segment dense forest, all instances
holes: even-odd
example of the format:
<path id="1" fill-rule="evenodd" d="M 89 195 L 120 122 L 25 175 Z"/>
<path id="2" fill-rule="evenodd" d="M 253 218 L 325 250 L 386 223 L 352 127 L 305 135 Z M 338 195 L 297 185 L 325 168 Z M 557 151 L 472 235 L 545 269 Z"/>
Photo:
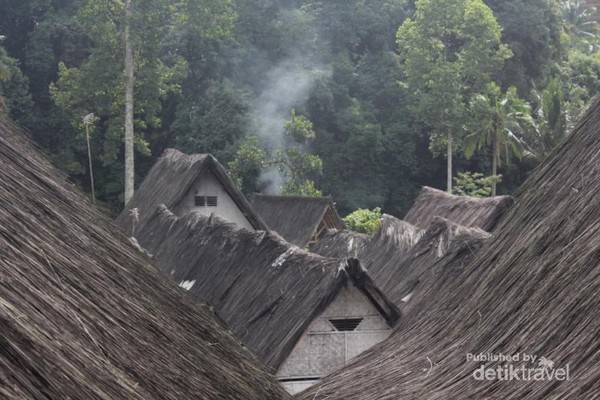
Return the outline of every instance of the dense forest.
<path id="1" fill-rule="evenodd" d="M 129 0 L 1 0 L 0 31 L 0 109 L 29 130 L 55 164 L 90 192 L 90 168 L 92 164 L 96 198 L 110 210 L 119 211 L 123 207 L 125 108 L 125 27 L 129 28 L 134 64 L 134 115 L 135 179 L 137 185 L 166 147 L 175 147 L 187 153 L 210 152 L 227 166 L 245 193 L 270 192 L 332 195 L 342 215 L 359 208 L 381 207 L 384 211 L 402 217 L 422 184 L 445 189 L 451 184 L 455 193 L 485 196 L 513 192 L 534 166 L 563 138 L 600 88 L 600 71 L 595 4 L 581 0 L 326 0 Z M 447 182 L 448 168 L 453 179 Z"/>

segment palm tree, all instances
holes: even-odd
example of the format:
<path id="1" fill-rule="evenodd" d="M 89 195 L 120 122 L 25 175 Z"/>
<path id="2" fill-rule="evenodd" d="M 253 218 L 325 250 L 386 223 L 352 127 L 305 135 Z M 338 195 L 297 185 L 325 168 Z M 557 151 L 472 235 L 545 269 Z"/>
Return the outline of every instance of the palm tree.
<path id="1" fill-rule="evenodd" d="M 564 99 L 561 85 L 558 79 L 551 79 L 541 95 L 536 91 L 532 92 L 536 99 L 538 105 L 534 113 L 536 123 L 527 140 L 530 155 L 537 160 L 541 160 L 553 150 L 562 140 L 573 127 L 571 119 L 567 108 L 567 104 Z"/>
<path id="2" fill-rule="evenodd" d="M 472 127 L 472 133 L 465 136 L 464 143 L 464 153 L 467 158 L 471 158 L 475 151 L 491 147 L 493 155 L 492 164 L 492 177 L 497 177 L 497 169 L 501 162 L 501 149 L 505 150 L 507 162 L 510 154 L 521 156 L 525 144 L 521 138 L 524 132 L 529 126 L 533 126 L 533 121 L 530 114 L 531 108 L 527 102 L 519 98 L 515 87 L 510 87 L 504 94 L 496 83 L 490 83 L 485 94 L 478 94 L 472 99 L 470 107 L 473 118 Z M 492 196 L 496 195 L 497 178 L 492 183 Z"/>
<path id="3" fill-rule="evenodd" d="M 592 53 L 595 48 L 598 24 L 594 17 L 598 16 L 596 6 L 589 5 L 585 0 L 562 0 L 560 5 L 563 18 L 565 22 L 565 31 L 571 38 L 580 40 L 587 48 L 588 53 Z"/>

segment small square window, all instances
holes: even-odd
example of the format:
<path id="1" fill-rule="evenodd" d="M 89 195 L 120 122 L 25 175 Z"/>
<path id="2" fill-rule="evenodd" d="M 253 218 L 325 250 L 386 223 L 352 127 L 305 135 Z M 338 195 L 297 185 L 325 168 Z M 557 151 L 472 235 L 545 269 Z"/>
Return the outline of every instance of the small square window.
<path id="1" fill-rule="evenodd" d="M 204 207 L 206 204 L 206 197 L 204 196 L 194 196 L 194 205 L 197 207 Z"/>
<path id="2" fill-rule="evenodd" d="M 210 207 L 216 207 L 218 202 L 217 200 L 217 196 L 207 196 L 207 206 Z"/>

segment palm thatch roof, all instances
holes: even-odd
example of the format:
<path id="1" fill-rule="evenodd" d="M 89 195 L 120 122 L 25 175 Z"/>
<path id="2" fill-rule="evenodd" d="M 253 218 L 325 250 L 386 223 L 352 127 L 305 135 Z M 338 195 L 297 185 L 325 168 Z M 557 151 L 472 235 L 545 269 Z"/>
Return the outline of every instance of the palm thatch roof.
<path id="1" fill-rule="evenodd" d="M 267 226 L 259 215 L 255 213 L 244 196 L 234 185 L 224 167 L 211 154 L 196 154 L 188 155 L 174 149 L 167 149 L 152 168 L 132 198 L 117 218 L 116 222 L 126 233 L 132 236 L 134 222 L 131 216 L 131 210 L 138 209 L 139 220 L 136 224 L 135 232 L 143 229 L 150 215 L 159 204 L 164 204 L 172 210 L 189 191 L 191 186 L 205 170 L 213 173 L 237 206 L 253 227 L 258 230 L 268 230 Z"/>
<path id="2" fill-rule="evenodd" d="M 268 226 L 289 242 L 300 247 L 304 247 L 314 238 L 318 238 L 329 229 L 344 229 L 344 224 L 337 213 L 334 203 L 330 197 L 284 196 L 278 196 L 255 194 L 252 200 L 252 206 L 257 214 L 261 216 Z"/>
<path id="3" fill-rule="evenodd" d="M 350 257 L 360 258 L 366 246 L 371 239 L 372 238 L 368 235 L 344 229 L 340 230 L 332 229 L 319 238 L 319 240 L 309 248 L 311 252 L 327 257 L 337 258 Z"/>
<path id="4" fill-rule="evenodd" d="M 406 314 L 424 299 L 428 299 L 432 295 L 449 279 L 455 279 L 455 274 L 471 261 L 481 245 L 491 235 L 478 228 L 466 228 L 439 217 L 435 217 L 428 229 L 422 233 L 422 237 L 411 247 L 402 252 L 388 252 L 374 269 L 370 271 L 375 281 L 386 295 Z"/>
<path id="5" fill-rule="evenodd" d="M 382 218 L 380 227 L 378 231 L 364 246 L 358 257 L 373 278 L 382 274 L 385 275 L 382 271 L 395 268 L 397 260 L 407 254 L 412 247 L 420 240 L 424 233 L 423 230 L 385 213 Z"/>
<path id="6" fill-rule="evenodd" d="M 600 321 L 597 317 L 600 306 L 600 204 L 598 194 L 600 187 L 600 103 L 595 103 L 571 134 L 530 176 L 521 189 L 515 206 L 494 231 L 494 236 L 485 242 L 473 260 L 465 267 L 459 278 L 448 282 L 427 303 L 427 308 L 388 339 L 359 357 L 352 365 L 328 377 L 298 398 L 305 399 L 387 399 L 410 398 L 447 399 L 461 398 L 498 399 L 593 399 L 600 393 Z M 487 370 L 502 367 L 503 361 L 479 362 L 466 360 L 468 354 L 535 355 L 544 363 L 516 361 L 511 364 L 515 368 L 569 369 L 570 379 L 522 380 L 517 381 L 475 380 L 472 374 L 484 364 Z"/>
<path id="7" fill-rule="evenodd" d="M 377 232 L 373 237 L 347 230 L 330 230 L 324 235 L 311 247 L 311 251 L 324 256 L 333 257 L 357 257 L 363 260 L 369 265 L 373 264 L 374 259 L 393 253 L 397 255 L 399 253 L 404 254 L 420 239 L 424 231 L 421 229 L 387 214 L 383 214 L 380 226 Z"/>
<path id="8" fill-rule="evenodd" d="M 384 213 L 382 218 L 380 227 L 377 233 L 369 243 L 363 254 L 365 258 L 370 264 L 374 264 L 377 257 L 393 253 L 397 255 L 406 253 L 420 240 L 424 233 L 424 230 L 409 223 Z"/>
<path id="9" fill-rule="evenodd" d="M 0 116 L 0 397 L 4 399 L 174 399 L 191 398 L 214 399 L 279 399 L 288 397 L 274 379 L 258 367 L 255 361 L 207 307 L 199 305 L 183 291 L 161 276 L 160 272 L 138 251 L 132 246 L 113 223 L 91 207 L 90 203 L 67 183 L 65 178 L 46 162 L 12 123 Z"/>
<path id="10" fill-rule="evenodd" d="M 385 294 L 404 314 L 418 302 L 415 298 L 417 292 L 428 292 L 422 288 L 435 276 L 435 281 L 440 281 L 438 274 L 456 269 L 455 265 L 464 265 L 471 260 L 484 239 L 491 235 L 478 228 L 466 228 L 439 217 L 433 219 L 428 229 L 422 230 L 392 216 L 384 214 L 380 228 L 373 238 L 348 231 L 330 232 L 313 247 L 310 251 L 328 253 L 336 257 L 345 257 L 351 252 L 365 265 L 376 284 Z"/>
<path id="11" fill-rule="evenodd" d="M 489 232 L 494 228 L 500 219 L 513 204 L 514 202 L 511 196 L 499 196 L 488 198 L 478 198 L 474 197 L 453 195 L 443 191 L 428 187 L 423 187 L 416 199 L 413 205 L 405 217 L 405 221 L 421 228 L 426 229 L 436 215 L 458 224 L 467 227 L 477 227 Z"/>
<path id="12" fill-rule="evenodd" d="M 251 232 L 213 216 L 207 217 L 191 213 L 181 217 L 174 216 L 165 206 L 160 206 L 149 220 L 147 228 L 138 235 L 139 244 L 152 253 L 161 270 L 190 291 L 196 297 L 212 305 L 234 333 L 274 372 L 281 365 L 310 324 L 332 301 L 345 285 L 353 284 L 365 293 L 380 310 L 391 326 L 399 319 L 399 312 L 375 286 L 366 272 L 355 259 L 340 260 L 325 258 L 305 251 L 289 244 L 273 232 Z"/>

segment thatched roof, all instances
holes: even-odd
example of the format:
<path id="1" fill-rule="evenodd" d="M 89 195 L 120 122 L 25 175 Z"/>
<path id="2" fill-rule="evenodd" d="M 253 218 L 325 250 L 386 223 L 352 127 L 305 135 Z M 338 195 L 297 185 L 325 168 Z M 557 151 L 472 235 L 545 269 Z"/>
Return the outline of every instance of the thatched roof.
<path id="1" fill-rule="evenodd" d="M 600 190 L 600 104 L 596 103 L 566 140 L 531 175 L 521 189 L 514 206 L 457 279 L 448 282 L 428 300 L 427 306 L 412 323 L 406 324 L 386 341 L 368 351 L 350 366 L 328 377 L 302 395 L 301 399 L 396 399 L 403 398 L 456 399 L 593 399 L 600 393 L 600 320 L 597 316 L 600 308 L 600 203 L 598 194 Z M 526 353 L 551 360 L 556 368 L 569 368 L 570 380 L 534 380 L 524 381 L 474 380 L 472 373 L 484 364 L 489 370 L 507 363 L 494 361 L 486 363 L 467 361 L 466 354 L 514 355 Z M 512 362 L 513 367 L 537 368 L 539 364 Z"/>
<path id="2" fill-rule="evenodd" d="M 364 247 L 358 257 L 373 277 L 380 275 L 381 271 L 395 266 L 394 262 L 407 253 L 420 239 L 425 231 L 387 214 L 384 214 L 378 231 Z"/>
<path id="3" fill-rule="evenodd" d="M 336 211 L 334 203 L 330 197 L 284 196 L 278 196 L 255 194 L 252 200 L 252 207 L 263 219 L 269 227 L 289 242 L 300 247 L 306 246 L 316 233 L 322 220 L 327 223 L 327 228 L 343 229 L 344 225 Z"/>
<path id="4" fill-rule="evenodd" d="M 454 274 L 462 269 L 474 256 L 481 245 L 490 235 L 479 228 L 466 228 L 439 217 L 435 217 L 428 229 L 423 232 L 421 238 L 411 247 L 402 252 L 389 252 L 382 257 L 380 262 L 370 272 L 374 279 L 385 293 L 405 314 L 423 299 L 429 297 L 448 279 L 454 279 Z"/>
<path id="5" fill-rule="evenodd" d="M 477 227 L 489 232 L 494 228 L 500 219 L 513 204 L 514 202 L 511 196 L 498 196 L 490 198 L 478 198 L 474 197 L 453 195 L 446 192 L 428 187 L 423 187 L 416 199 L 413 205 L 405 217 L 405 221 L 421 228 L 426 229 L 436 215 L 458 224 L 467 227 Z"/>
<path id="6" fill-rule="evenodd" d="M 310 247 L 311 252 L 327 257 L 337 258 L 348 257 L 354 257 L 359 258 L 371 238 L 369 235 L 359 233 L 345 229 L 339 230 L 332 229 L 322 236 L 315 244 Z"/>
<path id="7" fill-rule="evenodd" d="M 286 394 L 273 378 L 257 367 L 255 360 L 223 326 L 208 308 L 197 304 L 183 291 L 161 276 L 160 272 L 138 251 L 132 246 L 113 223 L 92 208 L 89 202 L 72 188 L 61 175 L 40 156 L 14 125 L 0 117 L 0 397 L 4 399 L 176 399 L 192 398 L 213 399 L 274 399 L 287 398 Z"/>
<path id="8" fill-rule="evenodd" d="M 137 207 L 139 215 L 139 221 L 136 225 L 136 232 L 144 229 L 145 224 L 151 214 L 159 204 L 164 204 L 172 210 L 188 192 L 191 186 L 204 171 L 209 171 L 213 173 L 225 189 L 234 202 L 253 227 L 258 230 L 267 230 L 267 226 L 259 215 L 255 213 L 244 196 L 234 185 L 224 167 L 211 154 L 196 154 L 188 155 L 174 149 L 167 149 L 152 168 L 132 198 L 117 218 L 116 221 L 127 234 L 131 235 L 133 221 L 129 211 Z"/>
<path id="9" fill-rule="evenodd" d="M 330 257 L 357 257 L 364 261 L 363 264 L 371 266 L 376 263 L 381 262 L 381 257 L 393 256 L 395 257 L 403 255 L 417 243 L 423 234 L 423 230 L 387 214 L 383 214 L 380 226 L 377 232 L 373 237 L 347 230 L 333 230 L 327 233 L 311 247 L 311 252 Z"/>
<path id="10" fill-rule="evenodd" d="M 425 274 L 438 274 L 440 269 L 447 271 L 452 268 L 446 266 L 452 264 L 464 265 L 470 261 L 483 240 L 489 238 L 489 234 L 478 228 L 466 228 L 439 217 L 433 219 L 428 229 L 422 230 L 392 216 L 384 214 L 379 232 L 372 238 L 348 231 L 330 232 L 313 247 L 310 251 L 322 252 L 335 257 L 344 257 L 352 253 L 365 265 L 376 284 L 397 307 L 405 314 L 408 309 L 414 307 L 417 286 L 420 292 L 426 280 Z M 411 300 L 409 304 L 404 300 L 410 295 Z"/>
<path id="11" fill-rule="evenodd" d="M 392 326 L 399 317 L 399 312 L 373 284 L 369 276 L 355 259 L 340 260 L 325 258 L 307 252 L 286 242 L 273 232 L 250 232 L 215 217 L 207 217 L 191 213 L 183 217 L 177 217 L 161 205 L 149 221 L 147 227 L 138 237 L 140 244 L 152 253 L 161 270 L 177 282 L 189 288 L 190 293 L 213 306 L 235 334 L 269 367 L 274 371 L 281 365 L 312 321 L 327 307 L 344 285 L 354 284 L 376 302 Z"/>
<path id="12" fill-rule="evenodd" d="M 424 235 L 424 230 L 409 223 L 384 213 L 381 221 L 381 225 L 378 231 L 369 243 L 364 252 L 366 258 L 371 264 L 376 256 L 384 254 L 395 253 L 396 255 L 405 253 L 413 247 L 420 239 Z"/>

